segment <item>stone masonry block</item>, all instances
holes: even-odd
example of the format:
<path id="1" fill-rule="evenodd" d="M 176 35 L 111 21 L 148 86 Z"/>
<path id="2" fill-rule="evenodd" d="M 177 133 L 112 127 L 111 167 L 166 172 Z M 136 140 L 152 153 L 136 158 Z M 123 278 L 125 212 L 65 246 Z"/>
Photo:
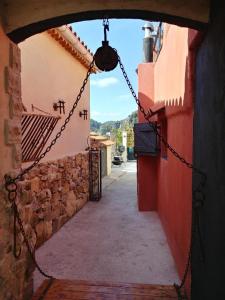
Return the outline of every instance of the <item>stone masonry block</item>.
<path id="1" fill-rule="evenodd" d="M 20 202 L 24 204 L 23 205 L 29 204 L 32 203 L 33 199 L 33 198 L 32 194 L 30 190 L 23 190 L 21 193 L 21 195 Z"/>
<path id="2" fill-rule="evenodd" d="M 9 61 L 10 67 L 14 68 L 12 69 L 19 71 L 17 72 L 21 72 L 21 52 L 18 46 L 14 44 L 11 43 L 10 46 L 9 57 Z"/>
<path id="3" fill-rule="evenodd" d="M 68 220 L 80 209 L 84 206 L 88 198 L 88 159 L 87 155 L 80 154 L 75 156 L 40 164 L 31 172 L 27 176 L 26 180 L 19 183 L 19 190 L 21 198 L 21 213 L 24 223 L 31 225 L 37 236 L 37 247 L 41 245 Z"/>
<path id="4" fill-rule="evenodd" d="M 14 144 L 12 150 L 13 160 L 12 158 L 13 163 L 13 167 L 16 169 L 20 168 L 21 166 L 22 157 L 22 153 L 21 146 L 18 144 Z"/>
<path id="5" fill-rule="evenodd" d="M 6 144 L 11 145 L 17 143 L 21 143 L 21 125 L 20 121 L 16 120 L 5 120 L 5 140 Z"/>
<path id="6" fill-rule="evenodd" d="M 20 97 L 13 95 L 10 97 L 9 106 L 10 118 L 16 117 L 20 118 L 22 115 L 23 110 L 24 112 L 24 107 Z"/>
<path id="7" fill-rule="evenodd" d="M 31 191 L 33 192 L 37 192 L 37 194 L 40 190 L 40 181 L 39 177 L 34 177 L 34 178 L 30 180 L 31 186 Z"/>
<path id="8" fill-rule="evenodd" d="M 10 67 L 6 67 L 5 70 L 5 85 L 6 93 L 10 94 L 8 95 L 13 95 L 17 97 L 21 97 L 21 80 L 20 73 L 15 70 L 14 69 Z"/>

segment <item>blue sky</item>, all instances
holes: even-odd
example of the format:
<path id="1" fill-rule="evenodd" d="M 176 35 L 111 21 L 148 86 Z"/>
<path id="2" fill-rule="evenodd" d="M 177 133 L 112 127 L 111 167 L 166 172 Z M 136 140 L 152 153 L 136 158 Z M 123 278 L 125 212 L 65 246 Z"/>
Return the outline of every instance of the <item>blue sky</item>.
<path id="1" fill-rule="evenodd" d="M 117 68 L 110 72 L 104 72 L 97 74 L 93 74 L 91 77 L 91 95 L 90 99 L 91 105 L 91 118 L 101 122 L 112 120 L 120 120 L 127 117 L 129 114 L 137 109 L 135 101 L 132 97 L 123 77 L 119 65 Z M 142 42 L 144 34 L 142 27 L 146 21 L 140 20 L 109 19 L 110 32 L 108 32 L 108 39 L 111 46 L 117 49 L 132 84 L 137 93 L 137 75 L 135 71 L 139 63 L 141 63 L 143 58 L 142 46 Z M 89 47 L 93 53 L 100 47 L 103 39 L 103 31 L 102 20 L 95 20 L 93 21 L 88 21 L 78 22 L 73 24 L 73 29 Z"/>

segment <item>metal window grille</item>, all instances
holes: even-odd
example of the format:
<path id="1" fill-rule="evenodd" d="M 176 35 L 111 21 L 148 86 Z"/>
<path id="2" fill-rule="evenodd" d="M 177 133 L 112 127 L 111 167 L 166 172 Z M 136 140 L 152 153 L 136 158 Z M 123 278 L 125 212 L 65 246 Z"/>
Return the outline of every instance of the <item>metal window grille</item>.
<path id="1" fill-rule="evenodd" d="M 35 114 L 23 113 L 22 118 L 22 161 L 25 162 L 32 161 L 39 157 L 50 136 L 54 129 L 60 117 L 51 116 L 47 115 Z"/>

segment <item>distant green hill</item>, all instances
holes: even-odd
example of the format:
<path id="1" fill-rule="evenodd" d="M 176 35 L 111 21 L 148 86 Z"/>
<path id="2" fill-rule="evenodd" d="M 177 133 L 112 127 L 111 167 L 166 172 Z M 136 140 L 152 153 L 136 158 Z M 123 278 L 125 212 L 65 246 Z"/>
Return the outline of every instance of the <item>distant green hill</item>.
<path id="1" fill-rule="evenodd" d="M 90 119 L 90 125 L 91 131 L 98 132 L 102 123 L 92 119 Z"/>
<path id="2" fill-rule="evenodd" d="M 121 128 L 122 129 L 126 128 L 127 127 L 133 127 L 134 124 L 137 123 L 137 111 L 134 111 L 126 118 L 122 120 L 118 121 L 107 121 L 103 123 L 96 121 L 92 119 L 90 121 L 90 125 L 91 131 L 97 132 L 98 133 L 102 135 L 104 135 L 108 132 L 112 132 L 113 130 Z"/>

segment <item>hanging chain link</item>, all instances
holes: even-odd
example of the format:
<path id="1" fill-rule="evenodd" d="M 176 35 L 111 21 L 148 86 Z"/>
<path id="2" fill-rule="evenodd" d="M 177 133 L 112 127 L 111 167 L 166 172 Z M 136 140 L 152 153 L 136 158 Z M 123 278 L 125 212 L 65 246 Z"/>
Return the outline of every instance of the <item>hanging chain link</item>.
<path id="1" fill-rule="evenodd" d="M 128 77 L 123 64 L 119 55 L 117 53 L 118 57 L 118 61 L 123 75 L 129 89 L 130 89 L 131 93 L 137 104 L 140 111 L 143 115 L 145 119 L 151 126 L 161 142 L 162 142 L 173 155 L 175 157 L 183 164 L 190 169 L 192 169 L 196 174 L 200 175 L 200 182 L 198 186 L 194 189 L 193 194 L 193 205 L 191 230 L 191 234 L 188 252 L 186 263 L 183 275 L 180 284 L 173 283 L 176 290 L 178 298 L 180 300 L 184 299 L 184 296 L 182 294 L 182 288 L 183 288 L 187 278 L 189 270 L 191 266 L 191 255 L 193 243 L 193 237 L 197 228 L 197 233 L 199 238 L 200 250 L 203 261 L 204 259 L 204 251 L 201 233 L 200 229 L 199 216 L 199 209 L 204 205 L 205 195 L 203 191 L 207 179 L 206 174 L 189 162 L 174 149 L 164 138 L 158 130 L 157 126 L 153 126 L 150 120 L 154 114 L 152 110 L 150 109 L 146 112 L 136 94 Z"/>
<path id="2" fill-rule="evenodd" d="M 17 193 L 18 187 L 16 183 L 17 180 L 21 180 L 25 174 L 26 174 L 31 170 L 43 159 L 56 143 L 61 136 L 72 116 L 81 98 L 91 73 L 94 66 L 94 56 L 93 58 L 79 92 L 73 105 L 68 115 L 60 129 L 53 139 L 50 144 L 40 156 L 29 166 L 20 172 L 17 176 L 13 178 L 9 175 L 5 175 L 5 188 L 8 193 L 8 200 L 10 201 L 14 215 L 14 246 L 13 251 L 15 258 L 19 258 L 21 253 L 21 248 L 17 251 L 17 224 L 18 222 L 20 232 L 21 232 L 31 258 L 34 264 L 42 275 L 47 278 L 53 279 L 53 277 L 44 272 L 41 268 L 36 260 L 35 255 L 35 245 L 33 251 L 24 229 L 22 220 L 19 213 L 16 201 L 17 197 Z"/>

